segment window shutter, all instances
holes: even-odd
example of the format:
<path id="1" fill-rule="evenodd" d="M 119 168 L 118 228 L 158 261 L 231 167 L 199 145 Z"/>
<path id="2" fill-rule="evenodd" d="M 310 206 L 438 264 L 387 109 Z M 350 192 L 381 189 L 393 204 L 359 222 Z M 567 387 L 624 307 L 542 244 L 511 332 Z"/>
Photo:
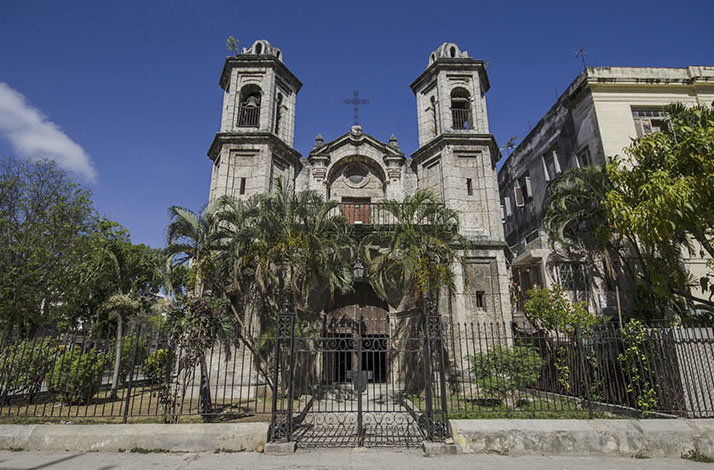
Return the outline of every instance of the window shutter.
<path id="1" fill-rule="evenodd" d="M 523 207 L 525 204 L 522 187 L 517 186 L 515 187 L 514 188 L 514 198 L 516 207 Z"/>
<path id="2" fill-rule="evenodd" d="M 634 121 L 636 132 L 637 137 L 642 137 L 644 133 L 643 130 L 643 128 L 641 120 L 636 118 Z"/>
<path id="3" fill-rule="evenodd" d="M 531 178 L 529 176 L 525 177 L 525 188 L 526 194 L 524 195 L 528 198 L 533 198 L 533 194 L 531 182 Z"/>
<path id="4" fill-rule="evenodd" d="M 541 160 L 543 168 L 545 179 L 548 183 L 551 179 L 551 175 L 550 175 L 547 167 L 546 160 L 544 155 L 541 155 Z"/>
<path id="5" fill-rule="evenodd" d="M 560 174 L 562 171 L 560 166 L 557 152 L 554 149 L 552 152 L 552 157 L 555 170 L 556 174 Z"/>

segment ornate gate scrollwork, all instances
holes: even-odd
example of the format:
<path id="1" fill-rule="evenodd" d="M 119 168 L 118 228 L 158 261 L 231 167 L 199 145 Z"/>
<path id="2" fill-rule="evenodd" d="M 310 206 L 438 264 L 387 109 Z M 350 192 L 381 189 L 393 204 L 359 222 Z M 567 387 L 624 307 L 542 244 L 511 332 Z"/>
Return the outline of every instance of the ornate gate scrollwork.
<path id="1" fill-rule="evenodd" d="M 447 412 L 446 387 L 444 368 L 445 354 L 441 319 L 436 314 L 408 318 L 398 327 L 391 327 L 387 317 L 368 319 L 358 316 L 349 321 L 324 323 L 320 326 L 304 324 L 297 326 L 294 314 L 283 313 L 277 316 L 273 369 L 274 389 L 272 400 L 272 417 L 269 435 L 270 441 L 295 441 L 299 446 L 316 447 L 398 446 L 419 448 L 425 440 L 443 440 L 450 436 Z"/>

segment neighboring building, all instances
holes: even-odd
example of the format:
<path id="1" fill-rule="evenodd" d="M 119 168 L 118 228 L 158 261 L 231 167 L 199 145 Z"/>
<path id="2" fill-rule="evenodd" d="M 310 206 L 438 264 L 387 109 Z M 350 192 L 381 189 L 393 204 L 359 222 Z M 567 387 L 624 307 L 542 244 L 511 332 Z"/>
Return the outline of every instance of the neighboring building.
<path id="1" fill-rule="evenodd" d="M 573 299 L 587 300 L 591 311 L 609 314 L 616 313 L 615 296 L 594 267 L 574 260 L 562 259 L 552 249 L 549 241 L 541 226 L 549 184 L 562 172 L 571 168 L 604 163 L 614 155 L 621 155 L 632 139 L 661 129 L 665 124 L 662 108 L 671 102 L 681 102 L 687 105 L 710 104 L 714 101 L 714 66 L 692 66 L 685 68 L 658 68 L 604 67 L 588 68 L 576 78 L 546 114 L 506 160 L 498 175 L 506 241 L 513 253 L 512 268 L 513 284 L 518 295 L 516 311 L 522 311 L 523 293 L 533 286 L 548 286 L 556 281 L 571 292 Z M 688 269 L 696 276 L 706 273 L 706 259 L 687 258 Z"/>
<path id="2" fill-rule="evenodd" d="M 284 64 L 281 51 L 264 40 L 259 40 L 236 56 L 227 58 L 219 82 L 224 91 L 221 126 L 207 154 L 213 162 L 210 200 L 226 194 L 242 198 L 271 191 L 278 177 L 298 190 L 315 190 L 327 199 L 339 201 L 344 215 L 362 231 L 390 223 L 377 204 L 387 199 L 402 200 L 420 188 L 429 188 L 449 207 L 459 211 L 462 232 L 475 246 L 466 254 L 464 264 L 456 266 L 458 274 L 456 295 L 450 299 L 443 295 L 440 301 L 440 313 L 456 321 L 511 321 L 509 287 L 495 165 L 500 156 L 494 137 L 489 133 L 485 99 L 489 84 L 483 61 L 471 58 L 454 44 L 445 43 L 430 55 L 427 69 L 410 85 L 417 98 L 420 147 L 410 159 L 401 151 L 394 135 L 385 143 L 365 133 L 360 126 L 353 126 L 348 132 L 326 143 L 319 134 L 308 156 L 304 159 L 293 147 L 296 96 L 302 84 Z M 403 302 L 381 302 L 368 286 L 361 285 L 355 295 L 337 301 L 325 316 L 359 312 L 384 318 L 400 316 Z"/>

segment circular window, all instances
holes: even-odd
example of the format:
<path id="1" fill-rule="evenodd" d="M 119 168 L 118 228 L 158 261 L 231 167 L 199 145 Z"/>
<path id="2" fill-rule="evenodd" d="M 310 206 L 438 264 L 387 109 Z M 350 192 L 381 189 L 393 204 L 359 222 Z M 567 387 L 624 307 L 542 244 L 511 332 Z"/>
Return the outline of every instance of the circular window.
<path id="1" fill-rule="evenodd" d="M 345 169 L 344 174 L 345 178 L 351 183 L 356 185 L 361 183 L 365 180 L 368 175 L 368 170 L 364 166 L 357 164 L 352 164 Z"/>

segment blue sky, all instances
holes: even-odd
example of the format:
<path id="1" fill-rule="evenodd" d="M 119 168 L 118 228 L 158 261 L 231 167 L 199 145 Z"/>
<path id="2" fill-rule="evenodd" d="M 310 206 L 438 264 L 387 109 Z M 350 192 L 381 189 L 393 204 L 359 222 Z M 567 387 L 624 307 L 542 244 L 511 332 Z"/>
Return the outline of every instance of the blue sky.
<path id="1" fill-rule="evenodd" d="M 429 53 L 445 41 L 455 42 L 473 57 L 487 61 L 491 90 L 487 95 L 490 126 L 500 145 L 513 135 L 523 138 L 583 67 L 573 53 L 584 45 L 588 66 L 675 66 L 714 64 L 714 0 L 691 1 L 543 2 L 473 1 L 392 2 L 286 1 L 27 1 L 4 1 L 0 13 L 0 118 L 0 155 L 51 156 L 73 171 L 74 177 L 92 190 L 97 210 L 131 230 L 133 241 L 163 247 L 167 208 L 174 203 L 197 210 L 207 201 L 211 166 L 206 152 L 219 124 L 222 92 L 217 83 L 227 52 L 225 41 L 229 34 L 238 37 L 242 48 L 263 37 L 283 50 L 285 63 L 304 84 L 297 101 L 295 148 L 306 157 L 318 132 L 328 141 L 347 131 L 352 123 L 352 107 L 341 102 L 356 89 L 371 102 L 360 111 L 363 130 L 384 141 L 394 132 L 403 150 L 410 155 L 417 147 L 415 99 L 408 86 L 426 67 Z"/>

